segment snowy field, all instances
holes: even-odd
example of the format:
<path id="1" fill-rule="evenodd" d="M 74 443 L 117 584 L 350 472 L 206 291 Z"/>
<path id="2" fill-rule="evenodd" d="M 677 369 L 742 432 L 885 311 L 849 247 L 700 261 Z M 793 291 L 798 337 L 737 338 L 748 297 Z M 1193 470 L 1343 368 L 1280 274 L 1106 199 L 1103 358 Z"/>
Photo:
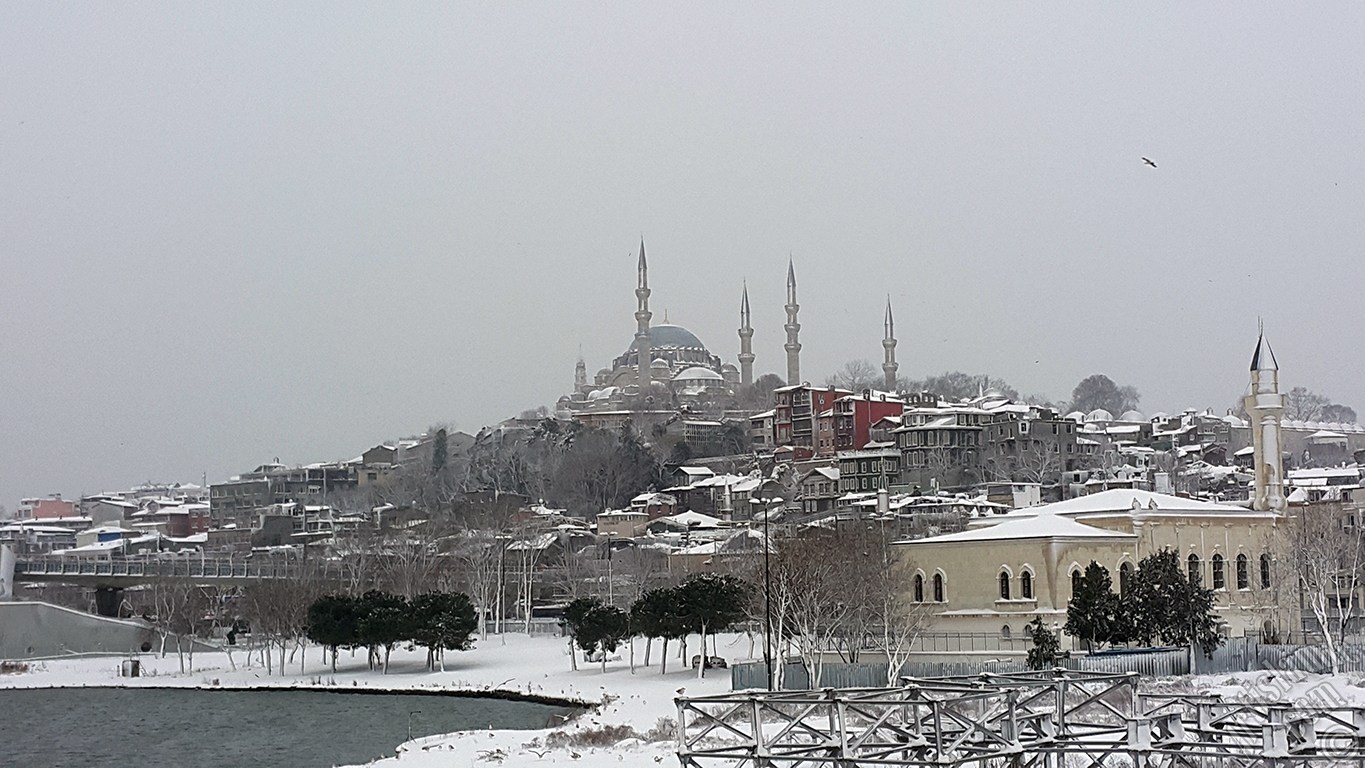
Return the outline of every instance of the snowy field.
<path id="1" fill-rule="evenodd" d="M 286 676 L 268 675 L 258 659 L 249 669 L 243 652 L 195 655 L 193 672 L 182 674 L 173 651 L 164 658 L 142 654 L 142 677 L 120 678 L 118 657 L 92 657 L 32 662 L 29 672 L 0 675 L 0 688 L 27 688 L 98 686 L 159 687 L 362 687 L 374 690 L 438 689 L 472 691 L 507 691 L 595 704 L 586 714 L 557 728 L 535 731 L 491 729 L 422 738 L 397 747 L 394 757 L 371 765 L 417 767 L 426 766 L 642 766 L 675 765 L 673 720 L 676 716 L 675 698 L 681 689 L 692 695 L 728 692 L 731 678 L 727 669 L 707 670 L 705 680 L 678 658 L 677 643 L 670 643 L 667 675 L 660 675 L 659 643 L 654 643 L 650 667 L 644 667 L 644 641 L 635 641 L 636 672 L 630 672 L 629 648 L 622 648 L 602 672 L 600 664 L 579 661 L 579 671 L 571 671 L 567 639 L 509 634 L 478 641 L 472 651 L 446 653 L 445 672 L 425 670 L 425 650 L 394 650 L 389 674 L 367 669 L 365 653 L 340 652 L 335 675 L 322 661 L 322 650 L 311 647 L 302 675 L 295 658 Z M 751 646 L 748 637 L 721 635 L 717 640 L 719 654 L 733 663 L 750 660 Z M 697 652 L 695 635 L 688 647 L 689 657 Z"/>
<path id="2" fill-rule="evenodd" d="M 393 757 L 368 765 L 420 768 L 427 766 L 596 766 L 649 767 L 675 764 L 672 719 L 677 715 L 673 700 L 680 690 L 692 695 L 721 693 L 729 690 L 728 670 L 710 670 L 703 681 L 681 663 L 675 643 L 669 648 L 669 674 L 660 675 L 658 643 L 654 645 L 650 667 L 643 666 L 644 642 L 636 641 L 634 674 L 630 670 L 628 648 L 608 662 L 605 674 L 599 665 L 580 662 L 578 671 L 571 671 L 566 639 L 509 634 L 480 641 L 473 651 L 447 654 L 445 672 L 427 672 L 424 650 L 394 651 L 389 674 L 366 669 L 365 653 L 341 652 L 335 675 L 322 661 L 321 649 L 311 648 L 302 675 L 296 658 L 287 676 L 268 675 L 258 662 L 247 668 L 244 652 L 195 655 L 195 672 L 181 674 L 176 656 L 142 655 L 143 677 L 119 678 L 119 659 L 107 657 L 77 658 L 33 663 L 28 672 L 0 675 L 0 687 L 69 687 L 94 686 L 165 687 L 360 687 L 376 690 L 438 689 L 472 691 L 507 691 L 594 704 L 586 714 L 556 728 L 534 731 L 489 729 L 421 738 L 396 747 Z M 1148 681 L 1146 686 L 1158 690 L 1216 693 L 1232 701 L 1283 701 L 1307 707 L 1365 707 L 1365 678 L 1359 675 L 1322 676 L 1302 673 L 1264 671 L 1202 677 Z M 749 638 L 742 636 L 720 636 L 717 651 L 733 663 L 752 659 Z M 695 637 L 687 652 L 695 654 Z"/>

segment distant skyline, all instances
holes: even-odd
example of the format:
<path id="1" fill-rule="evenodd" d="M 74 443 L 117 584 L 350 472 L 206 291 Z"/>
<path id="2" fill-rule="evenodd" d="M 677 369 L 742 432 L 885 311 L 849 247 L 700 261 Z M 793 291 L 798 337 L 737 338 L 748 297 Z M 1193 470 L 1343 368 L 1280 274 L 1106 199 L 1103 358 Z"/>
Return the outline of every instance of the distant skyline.
<path id="1" fill-rule="evenodd" d="M 655 317 L 688 327 L 726 361 L 735 361 L 741 281 L 748 279 L 758 374 L 783 371 L 782 307 L 788 255 L 800 280 L 802 374 L 815 383 L 857 357 L 878 364 L 885 295 L 894 301 L 901 377 L 916 379 L 949 370 L 993 374 L 1027 393 L 1063 399 L 1081 378 L 1097 372 L 1140 389 L 1142 412 L 1230 408 L 1245 389 L 1259 317 L 1277 351 L 1285 391 L 1298 384 L 1365 411 L 1365 366 L 1357 353 L 1365 234 L 1364 6 L 1284 6 L 898 4 L 664 7 L 621 3 L 100 5 L 0 4 L 0 505 L 57 491 L 71 496 L 149 481 L 214 482 L 277 457 L 288 464 L 352 457 L 368 446 L 445 421 L 468 433 L 569 392 L 580 345 L 590 374 L 627 348 L 633 333 L 635 249 L 646 238 Z"/>

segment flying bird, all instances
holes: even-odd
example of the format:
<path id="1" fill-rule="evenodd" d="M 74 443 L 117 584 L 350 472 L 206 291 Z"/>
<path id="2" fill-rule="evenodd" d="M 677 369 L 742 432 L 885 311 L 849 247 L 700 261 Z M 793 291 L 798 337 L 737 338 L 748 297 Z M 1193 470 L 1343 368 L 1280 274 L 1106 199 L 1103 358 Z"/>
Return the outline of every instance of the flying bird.
<path id="1" fill-rule="evenodd" d="M 1145 164 L 1149 165 L 1154 168 L 1157 168 L 1157 164 L 1150 159 L 1146 157 L 1142 157 L 1141 159 Z"/>

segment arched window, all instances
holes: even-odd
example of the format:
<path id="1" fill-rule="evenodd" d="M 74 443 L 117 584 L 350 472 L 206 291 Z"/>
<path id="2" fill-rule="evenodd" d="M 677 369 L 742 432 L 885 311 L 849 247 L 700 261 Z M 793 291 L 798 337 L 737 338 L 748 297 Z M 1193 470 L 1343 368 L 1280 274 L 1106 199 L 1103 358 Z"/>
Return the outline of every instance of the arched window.
<path id="1" fill-rule="evenodd" d="M 1188 565 L 1188 579 L 1190 584 L 1197 586 L 1201 583 L 1201 566 L 1200 559 L 1197 554 L 1192 553 L 1188 557 L 1187 561 Z"/>
<path id="2" fill-rule="evenodd" d="M 1008 572 L 1002 570 L 999 575 L 999 591 L 1001 600 L 1007 600 L 1011 599 L 1011 594 L 1010 576 Z"/>
<path id="3" fill-rule="evenodd" d="M 1011 639 L 1012 635 L 1010 626 L 1007 624 L 1002 626 L 1001 630 L 1000 635 L 1002 639 L 1007 640 Z"/>
<path id="4" fill-rule="evenodd" d="M 944 580 L 942 574 L 936 573 L 933 579 L 933 593 L 934 601 L 940 603 L 945 602 Z"/>
<path id="5" fill-rule="evenodd" d="M 1078 569 L 1074 569 L 1071 573 L 1071 586 L 1073 595 L 1079 591 L 1082 577 L 1082 572 Z"/>
<path id="6" fill-rule="evenodd" d="M 1271 585 L 1271 560 L 1268 554 L 1263 553 L 1260 557 L 1260 584 L 1262 589 L 1269 589 Z"/>
<path id="7" fill-rule="evenodd" d="M 914 601 L 918 603 L 924 601 L 924 578 L 922 574 L 916 574 L 914 578 Z"/>
<path id="8" fill-rule="evenodd" d="M 1033 588 L 1033 584 L 1032 573 L 1025 571 L 1020 574 L 1020 594 L 1023 599 L 1034 599 Z"/>
<path id="9" fill-rule="evenodd" d="M 1120 565 L 1119 572 L 1119 587 L 1120 595 L 1126 594 L 1131 587 L 1132 573 L 1132 565 L 1125 561 Z"/>
<path id="10" fill-rule="evenodd" d="M 1226 588 L 1225 577 L 1225 562 L 1222 554 L 1215 554 L 1212 558 L 1213 584 L 1213 588 L 1220 590 Z"/>
<path id="11" fill-rule="evenodd" d="M 1237 589 L 1244 590 L 1249 588 L 1249 570 L 1247 556 L 1242 553 L 1238 553 L 1236 560 L 1236 577 Z"/>

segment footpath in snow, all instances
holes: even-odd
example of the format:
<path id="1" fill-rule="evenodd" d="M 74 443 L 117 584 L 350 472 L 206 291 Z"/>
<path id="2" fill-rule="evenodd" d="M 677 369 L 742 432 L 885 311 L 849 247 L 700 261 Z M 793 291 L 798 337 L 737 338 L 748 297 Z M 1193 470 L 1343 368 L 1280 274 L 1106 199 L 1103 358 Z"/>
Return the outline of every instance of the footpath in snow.
<path id="1" fill-rule="evenodd" d="M 339 653 L 336 674 L 322 660 L 322 649 L 310 646 L 302 675 L 296 657 L 287 675 L 267 674 L 258 657 L 248 669 L 245 652 L 195 654 L 193 672 L 181 673 L 177 655 L 141 654 L 141 677 L 119 677 L 119 657 L 87 657 L 31 662 L 28 672 L 0 675 L 0 688 L 34 688 L 90 686 L 244 688 L 251 687 L 324 688 L 340 687 L 398 691 L 419 690 L 499 691 L 593 705 L 585 714 L 559 727 L 541 730 L 483 730 L 426 737 L 396 747 L 395 756 L 372 765 L 421 766 L 653 766 L 673 764 L 675 696 L 728 692 L 731 678 L 727 669 L 707 670 L 704 680 L 678 656 L 678 643 L 670 643 L 667 675 L 660 674 L 660 645 L 654 641 L 650 667 L 643 666 L 645 642 L 635 641 L 635 673 L 630 672 L 629 647 L 622 647 L 603 672 L 600 664 L 579 661 L 579 671 L 571 671 L 567 639 L 509 634 L 477 641 L 473 651 L 447 652 L 444 672 L 425 669 L 426 651 L 394 649 L 388 674 L 367 668 L 365 651 Z M 717 640 L 719 654 L 731 662 L 750 661 L 751 643 L 746 636 L 721 635 Z M 697 653 L 695 635 L 688 646 L 688 657 Z"/>

